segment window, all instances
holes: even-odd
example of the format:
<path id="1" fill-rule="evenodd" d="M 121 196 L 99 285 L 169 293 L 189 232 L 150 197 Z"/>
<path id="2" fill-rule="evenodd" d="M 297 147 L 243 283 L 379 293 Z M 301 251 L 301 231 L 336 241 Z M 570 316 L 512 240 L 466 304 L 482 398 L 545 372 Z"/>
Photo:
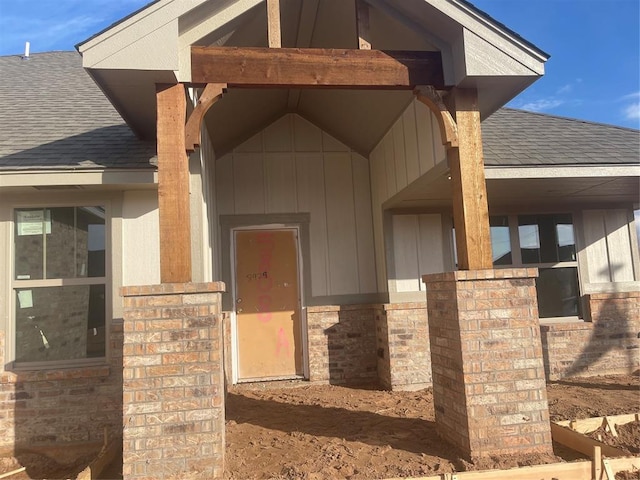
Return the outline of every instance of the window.
<path id="1" fill-rule="evenodd" d="M 72 363 L 88 359 L 103 358 L 106 354 L 106 221 L 105 208 L 101 206 L 74 207 L 24 208 L 14 210 L 14 252 L 13 256 L 14 324 L 14 356 L 16 364 L 36 364 L 40 362 L 61 362 Z"/>
<path id="2" fill-rule="evenodd" d="M 572 217 L 570 214 L 543 214 L 545 215 L 490 216 L 490 227 L 493 263 L 495 267 L 505 266 L 518 267 L 538 267 L 539 275 L 536 281 L 539 315 L 542 318 L 582 316 L 576 256 L 576 250 Z M 454 253 L 455 254 L 455 229 L 453 233 Z"/>

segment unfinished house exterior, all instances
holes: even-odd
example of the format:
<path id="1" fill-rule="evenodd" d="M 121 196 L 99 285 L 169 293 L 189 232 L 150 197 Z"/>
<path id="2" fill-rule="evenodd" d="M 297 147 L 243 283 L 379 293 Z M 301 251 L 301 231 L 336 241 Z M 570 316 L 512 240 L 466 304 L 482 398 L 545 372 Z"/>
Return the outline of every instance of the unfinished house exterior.
<path id="1" fill-rule="evenodd" d="M 640 369 L 640 265 L 633 211 L 638 202 L 638 131 L 500 108 L 543 74 L 546 54 L 463 0 L 268 0 L 158 0 L 77 46 L 79 51 L 0 58 L 2 108 L 0 161 L 0 449 L 69 442 L 101 442 L 105 426 L 117 436 L 124 429 L 124 478 L 221 476 L 224 450 L 224 388 L 229 383 L 291 379 L 330 383 L 379 383 L 385 389 L 417 389 L 432 385 L 443 436 L 470 456 L 549 450 L 550 444 L 544 380 L 568 376 L 628 372 Z M 491 426 L 487 401 L 505 415 L 528 412 L 526 425 Z M 490 350 L 503 353 L 491 358 L 482 355 Z"/>

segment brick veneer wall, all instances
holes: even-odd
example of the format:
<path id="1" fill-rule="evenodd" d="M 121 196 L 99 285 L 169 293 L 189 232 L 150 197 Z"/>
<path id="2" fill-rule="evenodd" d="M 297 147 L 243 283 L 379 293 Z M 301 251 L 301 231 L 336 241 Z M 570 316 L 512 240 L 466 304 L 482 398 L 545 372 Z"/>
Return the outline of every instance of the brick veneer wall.
<path id="1" fill-rule="evenodd" d="M 20 451 L 40 445 L 58 445 L 66 443 L 102 443 L 106 426 L 110 435 L 120 436 L 122 426 L 122 323 L 116 319 L 110 327 L 109 364 L 74 368 L 51 368 L 20 372 L 4 371 L 4 367 L 8 362 L 5 353 L 6 338 L 4 332 L 0 332 L 0 452 Z"/>
<path id="2" fill-rule="evenodd" d="M 222 478 L 224 465 L 224 384 L 222 351 L 221 292 L 225 290 L 223 283 L 191 284 L 187 283 L 123 288 L 121 293 L 125 298 L 123 361 L 123 473 L 125 479 L 169 479 Z"/>
<path id="3" fill-rule="evenodd" d="M 586 322 L 580 322 L 545 324 L 541 325 L 542 341 L 545 357 L 545 369 L 550 380 L 556 380 L 571 376 L 583 376 L 630 373 L 640 369 L 640 292 L 629 292 L 625 293 L 607 293 L 586 295 L 588 309 Z"/>
<path id="4" fill-rule="evenodd" d="M 334 384 L 350 384 L 365 383 L 377 380 L 376 334 L 375 323 L 375 312 L 378 307 L 374 305 L 350 305 L 348 306 L 335 306 L 307 307 L 307 314 L 310 381 L 327 382 Z"/>
<path id="5" fill-rule="evenodd" d="M 433 378 L 434 403 L 438 431 L 441 436 L 461 449 L 470 459 L 497 454 L 551 453 L 552 449 L 535 286 L 536 269 L 505 269 L 501 270 L 463 271 L 423 276 L 427 292 Z"/>
<path id="6" fill-rule="evenodd" d="M 431 365 L 426 302 L 413 303 L 391 304 L 384 305 L 376 314 L 377 354 L 378 377 L 382 387 L 391 390 L 415 390 L 431 386 Z"/>

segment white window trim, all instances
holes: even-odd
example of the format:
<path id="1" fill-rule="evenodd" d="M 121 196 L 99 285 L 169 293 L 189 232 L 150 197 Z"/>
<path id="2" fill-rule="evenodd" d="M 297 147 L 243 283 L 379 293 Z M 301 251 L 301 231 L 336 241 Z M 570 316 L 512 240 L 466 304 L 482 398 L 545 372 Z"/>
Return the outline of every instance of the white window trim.
<path id="1" fill-rule="evenodd" d="M 8 275 L 5 292 L 7 300 L 7 319 L 5 341 L 5 370 L 17 372 L 40 370 L 57 370 L 67 368 L 87 367 L 108 365 L 111 357 L 110 347 L 111 321 L 113 313 L 112 270 L 112 262 L 113 254 L 112 243 L 113 213 L 111 200 L 102 196 L 83 197 L 72 200 L 62 200 L 48 201 L 44 198 L 40 198 L 27 202 L 22 201 L 10 204 L 8 208 L 7 250 L 6 262 Z M 16 327 L 15 320 L 16 298 L 15 291 L 22 288 L 60 286 L 93 285 L 105 285 L 105 357 L 16 363 L 15 356 L 16 352 L 15 341 Z M 15 273 L 15 211 L 21 209 L 46 208 L 83 207 L 97 205 L 103 206 L 105 210 L 105 277 L 79 277 L 66 279 L 17 280 Z"/>

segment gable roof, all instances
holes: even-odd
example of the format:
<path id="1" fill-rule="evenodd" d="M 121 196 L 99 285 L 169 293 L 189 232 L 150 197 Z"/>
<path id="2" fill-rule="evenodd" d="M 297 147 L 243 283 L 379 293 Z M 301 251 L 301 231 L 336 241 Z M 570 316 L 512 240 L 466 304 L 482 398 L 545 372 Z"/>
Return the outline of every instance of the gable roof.
<path id="1" fill-rule="evenodd" d="M 0 169 L 22 170 L 27 169 L 86 169 L 109 168 L 148 168 L 154 166 L 155 142 L 142 142 L 134 135 L 108 100 L 82 67 L 81 57 L 75 52 L 52 52 L 33 55 L 27 59 L 17 56 L 0 56 Z"/>
<path id="2" fill-rule="evenodd" d="M 155 143 L 138 140 L 82 67 L 81 57 L 76 52 L 52 52 L 33 55 L 28 61 L 18 56 L 0 57 L 0 170 L 49 169 L 146 168 L 155 166 Z M 506 108 L 502 108 L 482 123 L 485 162 L 487 166 L 627 165 L 640 163 L 640 131 L 614 126 Z"/>
<path id="3" fill-rule="evenodd" d="M 491 166 L 580 165 L 632 165 L 640 163 L 640 131 L 621 127 L 507 108 L 502 108 L 482 123 L 482 129 L 485 165 Z"/>

